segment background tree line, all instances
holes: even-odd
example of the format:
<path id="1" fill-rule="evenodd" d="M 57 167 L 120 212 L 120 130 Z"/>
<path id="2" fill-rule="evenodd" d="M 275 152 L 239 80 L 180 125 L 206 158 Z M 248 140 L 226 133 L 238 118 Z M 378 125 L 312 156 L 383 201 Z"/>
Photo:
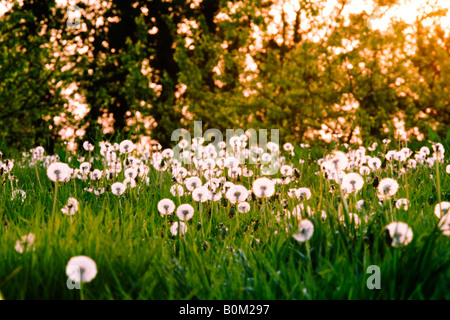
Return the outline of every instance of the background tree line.
<path id="1" fill-rule="evenodd" d="M 336 8 L 324 18 L 324 1 L 301 0 L 290 6 L 282 6 L 290 1 L 154 0 L 150 1 L 106 0 L 93 5 L 78 2 L 81 24 L 79 29 L 67 25 L 68 8 L 53 1 L 24 0 L 11 2 L 14 6 L 0 18 L 0 136 L 4 145 L 21 148 L 42 144 L 51 149 L 60 142 L 59 131 L 68 126 L 83 130 L 78 140 L 94 140 L 102 130 L 101 119 L 110 116 L 114 129 L 107 137 L 121 134 L 134 137 L 149 133 L 164 146 L 169 146 L 172 131 L 181 127 L 191 129 L 193 120 L 202 120 L 206 128 L 279 128 L 282 141 L 319 143 L 318 130 L 339 136 L 342 142 L 393 137 L 396 117 L 404 122 L 407 130 L 417 127 L 418 131 L 426 133 L 425 126 L 435 126 L 438 134 L 446 135 L 450 121 L 450 34 L 437 24 L 423 23 L 447 14 L 435 6 L 433 11 L 420 13 L 413 25 L 393 20 L 387 33 L 370 27 L 373 14 L 365 12 L 343 16 L 349 1 L 339 0 Z M 88 106 L 88 112 L 82 117 L 71 112 L 70 99 L 78 99 Z M 378 10 L 383 11 L 396 4 L 396 0 L 376 0 Z M 63 94 L 68 86 L 75 86 L 70 94 Z M 275 8 L 282 8 L 274 15 Z"/>

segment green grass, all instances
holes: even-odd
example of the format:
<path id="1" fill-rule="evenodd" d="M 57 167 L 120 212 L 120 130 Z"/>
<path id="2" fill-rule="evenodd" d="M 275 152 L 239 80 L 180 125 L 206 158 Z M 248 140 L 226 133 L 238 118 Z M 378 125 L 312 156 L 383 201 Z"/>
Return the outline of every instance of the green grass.
<path id="1" fill-rule="evenodd" d="M 414 170 L 408 169 L 408 189 L 394 170 L 394 177 L 400 185 L 396 198 L 405 198 L 408 191 L 410 203 L 408 211 L 394 209 L 390 212 L 389 201 L 379 206 L 371 175 L 367 177 L 363 188 L 357 195 L 357 200 L 363 199 L 371 206 L 365 211 L 356 211 L 353 195 L 348 198 L 349 210 L 362 218 L 359 229 L 352 224 L 345 226 L 339 220 L 339 214 L 344 212 L 337 187 L 330 193 L 331 182 L 314 173 L 320 170 L 306 149 L 296 150 L 293 165 L 301 170 L 301 178 L 287 186 L 277 186 L 276 196 L 268 200 L 257 199 L 250 201 L 251 212 L 229 214 L 233 207 L 227 200 L 203 203 L 203 233 L 197 227 L 200 221 L 199 206 L 189 194 L 177 199 L 170 194 L 171 174 L 157 172 L 151 165 L 149 186 L 139 180 L 137 187 L 117 196 L 108 191 L 99 196 L 82 190 L 90 182 L 76 180 L 59 184 L 56 211 L 52 216 L 54 183 L 48 179 L 43 165 L 38 166 L 40 187 L 34 167 L 20 167 L 17 159 L 12 172 L 19 180 L 12 183 L 6 178 L 0 189 L 0 293 L 6 299 L 288 299 L 450 299 L 450 238 L 443 235 L 437 226 L 438 220 L 433 211 L 438 198 L 436 181 L 429 178 L 436 169 L 420 165 Z M 303 216 L 314 223 L 314 234 L 307 243 L 297 242 L 292 236 L 298 223 L 295 217 L 283 218 L 282 199 L 289 199 L 288 207 L 291 211 L 299 201 L 287 197 L 287 190 L 294 187 L 309 187 L 313 196 L 305 202 L 315 213 Z M 188 223 L 188 231 L 183 237 L 171 236 L 169 229 L 176 216 L 162 218 L 157 209 L 158 200 L 170 197 L 176 204 L 191 203 L 197 211 Z M 70 258 L 79 255 L 89 256 L 97 263 L 98 274 L 95 279 L 82 285 L 82 290 L 69 290 L 66 285 L 66 265 Z M 413 242 L 402 248 L 392 248 L 387 241 L 384 227 L 391 222 L 391 213 L 399 221 L 405 222 L 414 230 Z M 367 267 L 375 264 L 381 269 L 381 289 L 367 289 L 366 282 L 369 276 Z M 35 235 L 34 249 L 20 254 L 14 248 L 16 240 L 30 232 Z M 450 179 L 441 163 L 440 186 L 442 201 L 450 201 Z M 79 211 L 71 218 L 60 211 L 70 197 L 75 197 L 80 203 Z M 18 199 L 11 201 L 12 188 L 26 190 L 27 197 L 23 203 Z M 380 179 L 392 175 L 389 169 L 379 173 Z M 242 184 L 249 189 L 252 179 L 242 178 Z M 303 166 L 298 164 L 299 151 L 306 162 Z M 323 221 L 320 216 L 322 209 L 328 217 Z M 100 159 L 93 168 L 102 168 Z M 278 222 L 276 215 L 279 211 L 282 217 Z M 79 163 L 72 159 L 71 168 Z M 225 234 L 222 227 L 229 228 Z"/>

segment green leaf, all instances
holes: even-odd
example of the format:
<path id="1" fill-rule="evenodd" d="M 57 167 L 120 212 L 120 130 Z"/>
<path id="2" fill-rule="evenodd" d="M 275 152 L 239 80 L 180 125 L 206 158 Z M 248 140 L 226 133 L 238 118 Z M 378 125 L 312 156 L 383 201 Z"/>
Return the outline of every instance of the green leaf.
<path id="1" fill-rule="evenodd" d="M 425 127 L 428 133 L 428 140 L 435 142 L 441 142 L 441 138 L 439 136 L 436 131 L 433 130 L 430 126 L 426 125 L 425 126 Z"/>

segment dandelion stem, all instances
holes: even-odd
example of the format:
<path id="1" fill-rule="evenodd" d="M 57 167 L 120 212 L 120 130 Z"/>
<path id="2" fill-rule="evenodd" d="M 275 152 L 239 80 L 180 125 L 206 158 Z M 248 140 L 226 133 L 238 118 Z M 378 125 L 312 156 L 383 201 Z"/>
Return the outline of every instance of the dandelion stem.
<path id="1" fill-rule="evenodd" d="M 439 208 L 441 212 L 441 204 L 440 206 L 441 200 L 440 180 L 439 165 L 439 161 L 438 157 L 440 156 L 437 156 L 435 161 L 436 167 L 436 174 L 437 184 L 438 196 L 438 200 L 440 208 Z"/>
<path id="2" fill-rule="evenodd" d="M 310 244 L 308 239 L 305 243 L 307 252 L 308 262 L 308 266 L 307 264 L 308 270 L 308 271 L 312 276 L 312 272 L 313 268 L 312 265 L 312 261 L 310 253 Z"/>
<path id="3" fill-rule="evenodd" d="M 38 172 L 37 165 L 37 161 L 35 164 L 36 177 L 37 175 L 39 185 L 42 190 L 42 186 Z"/>
<path id="4" fill-rule="evenodd" d="M 200 218 L 200 219 L 202 231 L 203 238 L 205 238 L 204 226 L 203 221 L 203 212 L 202 203 L 200 200 L 199 204 Z"/>
<path id="5" fill-rule="evenodd" d="M 345 210 L 348 215 L 349 211 L 349 210 L 347 202 L 344 196 L 344 194 L 342 190 L 340 181 L 337 169 L 336 172 L 336 176 L 337 180 L 335 181 L 337 182 L 341 197 L 341 199 L 344 205 Z"/>
<path id="6" fill-rule="evenodd" d="M 54 199 L 52 213 L 52 218 L 55 214 L 56 206 L 57 197 L 58 187 L 58 180 L 56 180 L 55 183 L 55 188 Z"/>
<path id="7" fill-rule="evenodd" d="M 391 217 L 392 223 L 394 220 L 394 216 L 392 203 L 392 199 L 393 198 L 389 197 L 389 203 L 390 207 Z"/>

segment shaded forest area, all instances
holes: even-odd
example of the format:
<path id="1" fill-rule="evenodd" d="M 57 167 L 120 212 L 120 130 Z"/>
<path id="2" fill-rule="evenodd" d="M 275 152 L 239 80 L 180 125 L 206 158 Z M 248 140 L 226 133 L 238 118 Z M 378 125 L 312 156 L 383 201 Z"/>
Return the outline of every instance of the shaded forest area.
<path id="1" fill-rule="evenodd" d="M 371 27 L 372 11 L 344 16 L 349 1 L 339 0 L 335 9 L 324 17 L 324 1 L 300 0 L 289 6 L 283 4 L 292 2 L 258 0 L 244 1 L 205 0 L 201 1 L 177 0 L 130 1 L 126 0 L 100 1 L 95 5 L 76 2 L 80 25 L 76 27 L 68 23 L 68 8 L 51 1 L 25 0 L 17 3 L 0 18 L 0 138 L 2 146 L 21 149 L 41 144 L 51 151 L 55 145 L 61 143 L 60 130 L 68 127 L 75 128 L 77 141 L 96 139 L 102 131 L 102 122 L 108 119 L 113 127 L 105 136 L 111 138 L 119 133 L 127 137 L 150 135 L 165 147 L 171 145 L 170 137 L 173 130 L 182 127 L 190 129 L 194 120 L 202 120 L 204 129 L 251 128 L 279 128 L 282 141 L 320 143 L 319 133 L 336 134 L 344 143 L 394 137 L 398 122 L 403 122 L 410 141 L 431 125 L 441 137 L 446 135 L 450 121 L 450 34 L 438 24 L 428 22 L 448 14 L 439 8 L 420 13 L 413 25 L 394 20 L 386 33 Z M 398 1 L 379 0 L 374 3 L 379 13 L 386 11 Z M 77 114 L 73 101 L 88 106 L 84 115 Z"/>

